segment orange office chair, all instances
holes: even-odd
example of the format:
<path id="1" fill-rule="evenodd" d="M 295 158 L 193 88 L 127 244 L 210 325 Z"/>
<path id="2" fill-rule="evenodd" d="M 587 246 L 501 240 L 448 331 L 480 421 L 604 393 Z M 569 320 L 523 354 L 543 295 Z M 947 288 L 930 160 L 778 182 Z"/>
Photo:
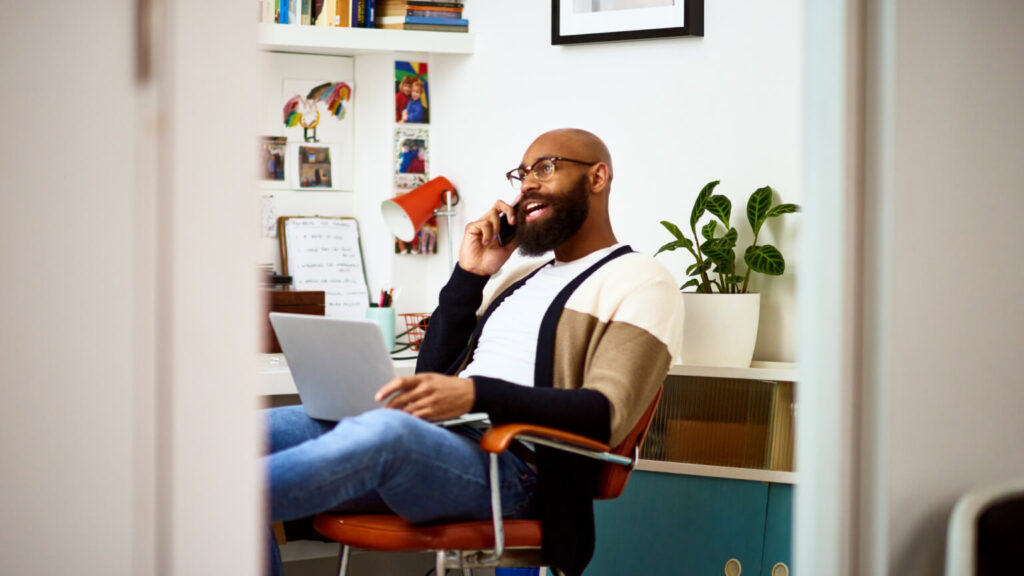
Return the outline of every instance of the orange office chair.
<path id="1" fill-rule="evenodd" d="M 662 393 L 660 388 L 648 408 L 623 442 L 613 449 L 589 438 L 547 427 L 527 424 L 504 424 L 488 430 L 481 439 L 481 447 L 490 453 L 490 476 L 493 521 L 473 521 L 434 525 L 414 525 L 394 515 L 351 515 L 324 513 L 315 516 L 314 528 L 325 537 L 342 544 L 339 560 L 339 576 L 346 576 L 351 547 L 380 551 L 436 552 L 436 576 L 443 576 L 447 568 L 462 569 L 468 576 L 470 568 L 493 567 L 540 566 L 541 524 L 539 520 L 521 519 L 503 520 L 498 485 L 498 454 L 506 450 L 514 438 L 600 460 L 606 463 L 600 469 L 594 499 L 613 499 L 621 494 L 639 457 L 639 451 Z"/>

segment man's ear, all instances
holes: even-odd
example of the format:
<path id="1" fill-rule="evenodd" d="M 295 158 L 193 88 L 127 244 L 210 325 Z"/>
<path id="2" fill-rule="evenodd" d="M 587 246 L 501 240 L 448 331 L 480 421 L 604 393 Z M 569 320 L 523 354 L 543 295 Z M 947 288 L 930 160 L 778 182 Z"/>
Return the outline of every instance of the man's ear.
<path id="1" fill-rule="evenodd" d="M 591 183 L 591 191 L 594 193 L 599 193 L 604 191 L 607 187 L 609 183 L 609 168 L 607 164 L 603 162 L 600 162 L 591 167 L 589 175 Z"/>

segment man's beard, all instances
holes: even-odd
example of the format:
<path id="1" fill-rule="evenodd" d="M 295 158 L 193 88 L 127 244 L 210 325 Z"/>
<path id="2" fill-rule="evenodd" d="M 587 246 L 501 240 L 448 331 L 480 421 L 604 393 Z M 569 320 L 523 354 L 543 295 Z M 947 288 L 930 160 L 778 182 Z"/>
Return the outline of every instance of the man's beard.
<path id="1" fill-rule="evenodd" d="M 567 194 L 530 194 L 523 197 L 516 207 L 517 230 L 515 236 L 519 253 L 528 257 L 540 256 L 556 248 L 568 240 L 579 231 L 586 219 L 589 211 L 589 193 L 586 177 L 582 176 Z M 548 214 L 538 222 L 527 222 L 524 208 L 528 200 L 536 200 L 546 203 Z"/>

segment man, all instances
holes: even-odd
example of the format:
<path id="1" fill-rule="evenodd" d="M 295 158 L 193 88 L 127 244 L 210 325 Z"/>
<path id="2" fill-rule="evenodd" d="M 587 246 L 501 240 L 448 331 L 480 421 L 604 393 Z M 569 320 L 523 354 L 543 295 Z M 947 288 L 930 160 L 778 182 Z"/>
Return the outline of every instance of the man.
<path id="1" fill-rule="evenodd" d="M 656 261 L 616 242 L 607 208 L 613 173 L 609 151 L 598 137 L 582 130 L 564 129 L 542 134 L 527 150 L 520 165 L 506 175 L 521 193 L 515 207 L 500 201 L 484 216 L 466 227 L 457 268 L 442 291 L 419 355 L 416 374 L 388 382 L 376 395 L 387 407 L 333 424 L 309 419 L 300 406 L 270 411 L 271 454 L 268 458 L 272 520 L 299 518 L 335 508 L 351 511 L 390 510 L 413 522 L 490 518 L 487 454 L 476 444 L 480 433 L 468 427 L 446 431 L 427 422 L 471 412 L 487 412 L 494 423 L 517 421 L 553 426 L 615 445 L 623 440 L 653 398 L 680 346 L 682 309 L 673 278 Z M 540 516 L 544 527 L 544 560 L 570 574 L 581 573 L 593 553 L 592 486 L 596 467 L 588 460 L 544 448 L 520 446 L 500 458 L 502 509 L 509 517 Z M 504 274 L 487 285 L 516 249 L 531 257 L 553 251 L 555 259 Z M 503 246 L 496 240 L 502 214 L 517 228 L 513 240 Z"/>

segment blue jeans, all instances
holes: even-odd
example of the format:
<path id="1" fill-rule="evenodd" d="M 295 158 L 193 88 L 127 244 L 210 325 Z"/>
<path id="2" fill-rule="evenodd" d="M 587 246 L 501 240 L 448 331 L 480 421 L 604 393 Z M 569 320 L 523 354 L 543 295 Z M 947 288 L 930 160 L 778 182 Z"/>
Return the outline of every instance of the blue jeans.
<path id="1" fill-rule="evenodd" d="M 275 522 L 303 518 L 328 510 L 351 513 L 392 512 L 413 523 L 432 523 L 453 520 L 477 520 L 491 518 L 488 455 L 478 444 L 480 432 L 467 426 L 445 429 L 399 411 L 386 409 L 374 410 L 336 423 L 311 419 L 300 405 L 265 410 L 270 453 L 263 459 L 269 475 L 270 519 Z M 499 459 L 502 512 L 507 517 L 529 517 L 534 501 L 536 476 L 519 458 L 506 451 Z M 276 542 L 271 542 L 271 574 L 281 574 L 281 567 Z"/>

